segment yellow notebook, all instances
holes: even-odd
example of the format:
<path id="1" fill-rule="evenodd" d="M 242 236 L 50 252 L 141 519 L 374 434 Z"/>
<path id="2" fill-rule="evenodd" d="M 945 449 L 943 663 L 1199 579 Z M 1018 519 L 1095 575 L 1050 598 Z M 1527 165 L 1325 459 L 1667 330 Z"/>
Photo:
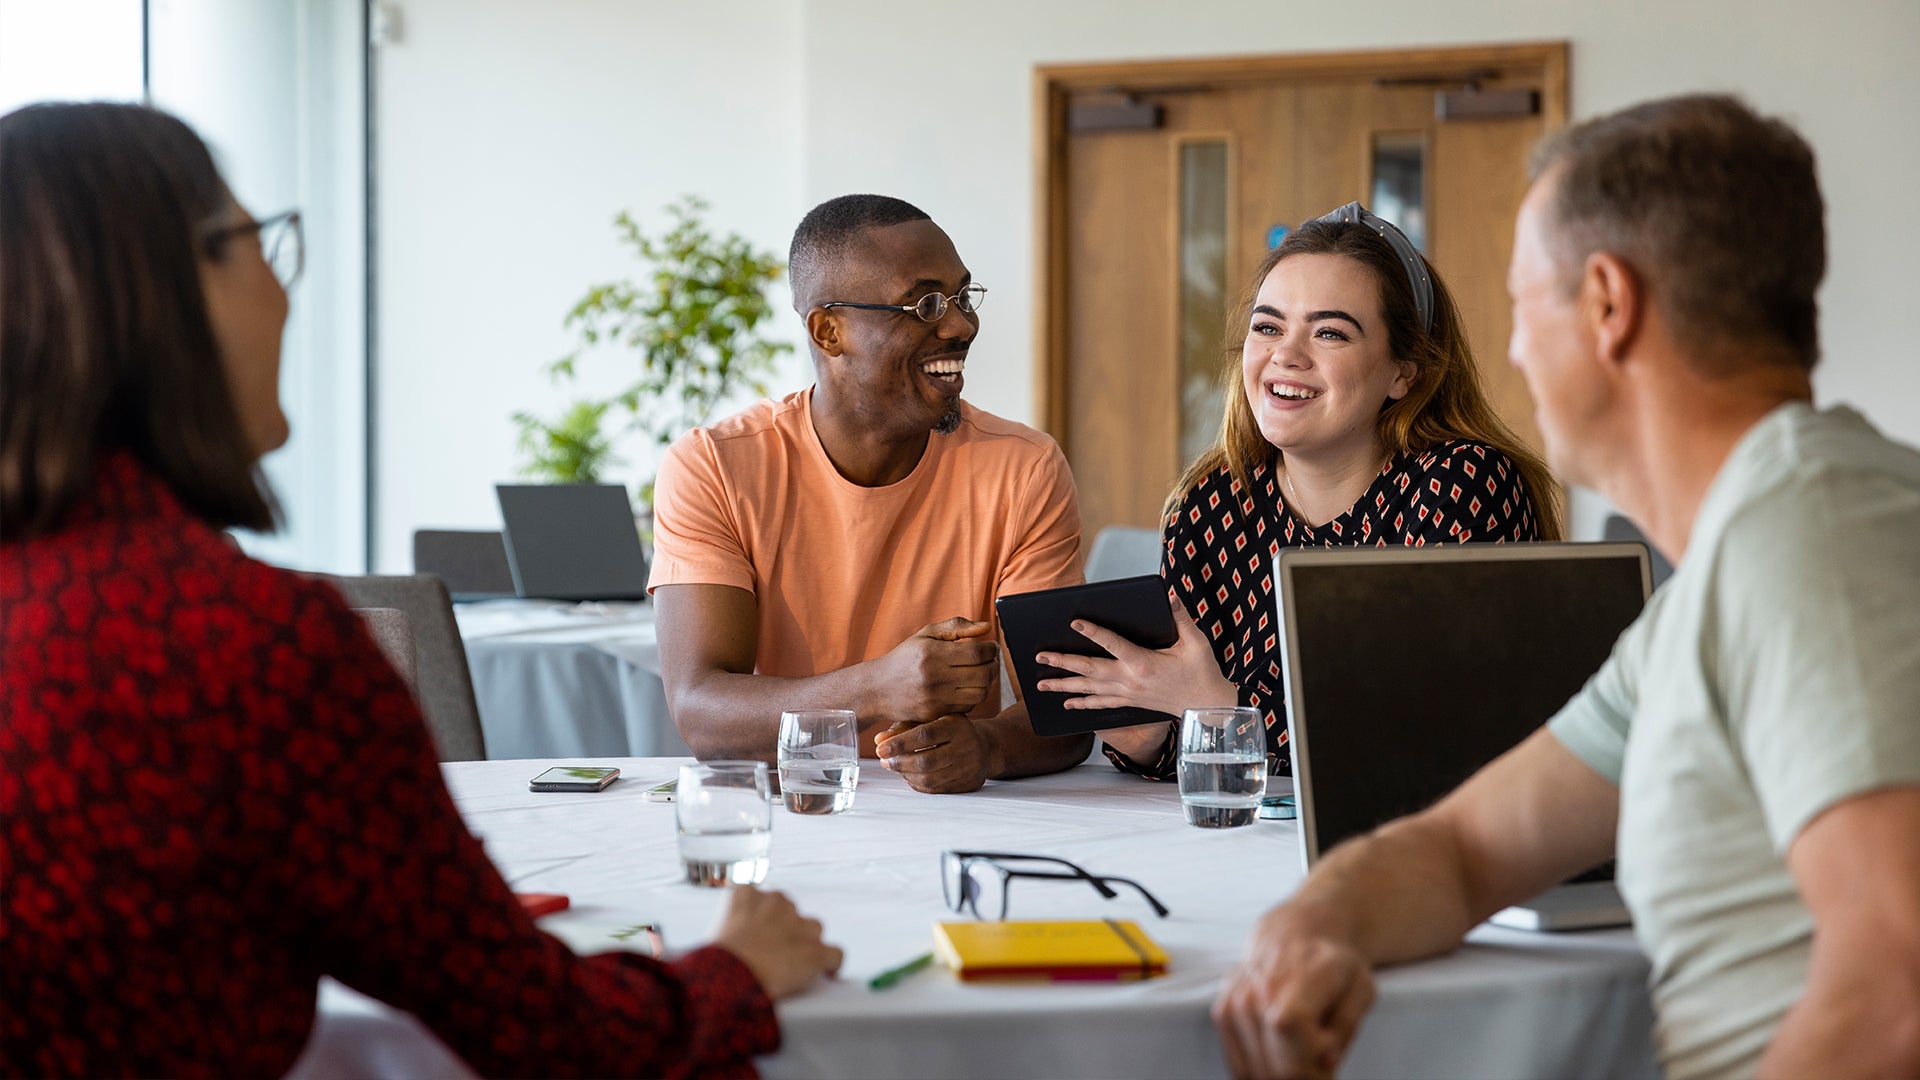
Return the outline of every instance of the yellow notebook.
<path id="1" fill-rule="evenodd" d="M 935 946 L 943 958 L 961 979 L 1126 980 L 1152 977 L 1165 973 L 1168 955 L 1131 920 L 1074 921 L 938 922 L 934 925 Z"/>

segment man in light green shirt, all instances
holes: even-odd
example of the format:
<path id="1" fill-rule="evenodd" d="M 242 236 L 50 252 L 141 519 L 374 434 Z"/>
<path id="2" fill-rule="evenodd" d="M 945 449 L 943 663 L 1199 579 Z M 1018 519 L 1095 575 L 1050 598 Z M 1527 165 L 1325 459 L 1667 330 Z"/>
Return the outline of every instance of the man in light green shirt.
<path id="1" fill-rule="evenodd" d="M 1215 1009 L 1230 1064 L 1239 1075 L 1331 1074 L 1372 999 L 1371 966 L 1448 951 L 1484 917 L 1617 853 L 1620 885 L 1652 963 L 1659 1054 L 1668 1076 L 1920 1076 L 1920 452 L 1887 441 L 1850 409 L 1814 410 L 1809 373 L 1818 355 L 1815 295 L 1825 264 L 1823 212 L 1810 149 L 1788 128 L 1723 97 L 1660 100 L 1570 129 L 1543 146 L 1517 226 L 1509 283 L 1514 312 L 1511 357 L 1527 378 L 1552 463 L 1565 479 L 1603 490 L 1679 567 L 1586 687 L 1542 730 L 1435 806 L 1331 853 L 1290 901 L 1268 914 Z"/>
<path id="2" fill-rule="evenodd" d="M 1750 1074 L 1807 980 L 1813 919 L 1793 874 L 1792 845 L 1824 811 L 1862 794 L 1920 782 L 1920 453 L 1887 441 L 1850 409 L 1821 412 L 1796 401 L 1773 409 L 1742 438 L 1712 481 L 1686 542 L 1689 561 L 1622 638 L 1611 661 L 1549 725 L 1561 745 L 1619 788 L 1619 884 L 1652 961 L 1659 1048 L 1670 1076 Z M 1897 861 L 1858 869 L 1867 878 L 1895 871 Z"/>

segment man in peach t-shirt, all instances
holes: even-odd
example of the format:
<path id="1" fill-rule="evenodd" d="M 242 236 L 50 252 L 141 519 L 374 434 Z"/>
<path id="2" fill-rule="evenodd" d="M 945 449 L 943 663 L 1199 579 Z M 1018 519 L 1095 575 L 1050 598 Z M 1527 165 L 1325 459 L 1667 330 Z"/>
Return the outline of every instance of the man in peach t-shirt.
<path id="1" fill-rule="evenodd" d="M 656 601 L 664 682 L 676 727 L 698 757 L 772 758 L 780 712 L 798 708 L 852 708 L 858 716 L 861 748 L 924 792 L 971 792 L 988 780 L 1058 771 L 1086 758 L 1092 736 L 1034 736 L 1021 703 L 1000 708 L 994 597 L 1081 582 L 1080 521 L 1072 478 L 1059 448 L 1041 432 L 981 411 L 960 400 L 966 354 L 978 330 L 982 294 L 944 231 L 911 204 L 879 195 L 849 195 L 822 203 L 796 229 L 789 261 L 795 308 L 804 318 L 817 381 L 811 388 L 691 432 L 669 448 L 655 484 L 656 553 L 649 586 Z"/>

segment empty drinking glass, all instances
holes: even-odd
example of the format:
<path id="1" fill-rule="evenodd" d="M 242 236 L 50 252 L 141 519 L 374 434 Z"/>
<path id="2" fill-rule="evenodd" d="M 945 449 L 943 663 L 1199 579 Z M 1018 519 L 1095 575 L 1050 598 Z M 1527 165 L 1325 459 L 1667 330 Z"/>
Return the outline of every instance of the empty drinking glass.
<path id="1" fill-rule="evenodd" d="M 679 855 L 689 884 L 713 886 L 760 883 L 766 876 L 770 844 L 771 802 L 766 763 L 757 761 L 714 761 L 681 766 L 675 797 Z"/>
<path id="2" fill-rule="evenodd" d="M 788 810 L 803 814 L 833 814 L 851 808 L 859 771 L 856 715 L 851 710 L 796 710 L 782 713 L 777 747 L 779 778 Z"/>
<path id="3" fill-rule="evenodd" d="M 1266 732 L 1259 710 L 1247 707 L 1186 709 L 1182 720 L 1179 779 L 1182 802 L 1189 824 L 1207 828 L 1237 827 L 1253 823 L 1266 787 Z"/>

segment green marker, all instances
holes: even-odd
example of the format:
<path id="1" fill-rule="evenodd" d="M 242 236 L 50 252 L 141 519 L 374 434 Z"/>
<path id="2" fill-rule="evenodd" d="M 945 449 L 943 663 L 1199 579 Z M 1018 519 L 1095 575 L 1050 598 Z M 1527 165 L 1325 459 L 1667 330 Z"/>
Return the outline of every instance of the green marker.
<path id="1" fill-rule="evenodd" d="M 898 966 L 882 972 L 869 980 L 869 990 L 877 991 L 889 988 L 911 975 L 931 965 L 937 959 L 934 953 L 928 951 Z"/>

